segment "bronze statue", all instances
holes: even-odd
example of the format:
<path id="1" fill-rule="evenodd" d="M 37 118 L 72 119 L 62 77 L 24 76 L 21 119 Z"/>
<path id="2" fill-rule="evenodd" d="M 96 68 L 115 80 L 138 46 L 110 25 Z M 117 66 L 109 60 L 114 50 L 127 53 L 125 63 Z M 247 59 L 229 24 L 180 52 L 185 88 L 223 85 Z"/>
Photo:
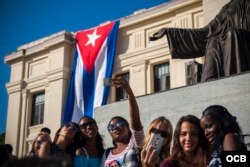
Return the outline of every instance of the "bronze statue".
<path id="1" fill-rule="evenodd" d="M 167 37 L 172 58 L 179 58 L 184 59 L 201 57 L 205 55 L 205 62 L 203 66 L 202 78 L 201 81 L 203 82 L 217 78 L 239 73 L 245 71 L 250 70 L 250 0 L 232 0 L 227 4 L 225 5 L 211 22 L 205 27 L 198 29 L 165 28 L 162 29 L 149 38 L 153 41 L 162 38 L 165 34 Z"/>

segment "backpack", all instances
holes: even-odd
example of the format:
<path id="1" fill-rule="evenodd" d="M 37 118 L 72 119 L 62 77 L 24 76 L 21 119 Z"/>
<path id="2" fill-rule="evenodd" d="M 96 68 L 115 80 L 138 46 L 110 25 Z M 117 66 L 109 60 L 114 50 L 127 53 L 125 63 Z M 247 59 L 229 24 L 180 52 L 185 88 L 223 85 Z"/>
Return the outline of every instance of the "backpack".
<path id="1" fill-rule="evenodd" d="M 241 140 L 242 144 L 241 150 L 248 151 L 250 151 L 250 134 L 242 134 L 244 135 L 239 135 L 241 136 Z"/>

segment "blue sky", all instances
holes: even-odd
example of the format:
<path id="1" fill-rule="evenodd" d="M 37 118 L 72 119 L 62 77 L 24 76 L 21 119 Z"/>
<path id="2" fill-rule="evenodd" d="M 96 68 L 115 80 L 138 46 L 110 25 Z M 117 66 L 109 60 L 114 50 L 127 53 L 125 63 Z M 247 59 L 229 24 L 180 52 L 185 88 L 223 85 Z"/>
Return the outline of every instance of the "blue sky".
<path id="1" fill-rule="evenodd" d="M 58 32 L 62 30 L 75 31 L 86 29 L 97 26 L 105 21 L 118 19 L 131 14 L 135 11 L 146 8 L 145 9 L 162 4 L 169 0 L 97 0 L 93 1 L 81 0 L 10 0 L 0 0 L 0 56 L 1 60 L 0 65 L 1 76 L 0 79 L 0 133 L 5 132 L 6 124 L 8 97 L 6 87 L 5 89 L 5 84 L 9 82 L 10 76 L 10 69 L 9 65 L 4 64 L 4 57 L 8 54 L 15 51 L 19 46 L 36 40 Z"/>

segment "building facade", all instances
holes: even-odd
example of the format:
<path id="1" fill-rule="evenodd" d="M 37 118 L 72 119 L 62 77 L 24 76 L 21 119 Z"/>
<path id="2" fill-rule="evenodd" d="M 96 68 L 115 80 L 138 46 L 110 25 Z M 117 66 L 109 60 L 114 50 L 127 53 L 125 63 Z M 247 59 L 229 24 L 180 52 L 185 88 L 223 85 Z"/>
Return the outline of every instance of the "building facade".
<path id="1" fill-rule="evenodd" d="M 125 77 L 129 82 L 136 96 L 144 95 L 193 84 L 199 81 L 199 67 L 197 63 L 203 64 L 204 58 L 190 59 L 171 59 L 166 37 L 155 41 L 149 41 L 149 37 L 158 30 L 164 27 L 195 28 L 202 27 L 217 14 L 219 10 L 228 0 L 224 0 L 217 2 L 217 0 L 178 0 L 167 3 L 145 10 L 138 11 L 131 15 L 121 19 L 117 43 L 116 57 L 113 74 L 115 76 L 120 75 Z M 5 63 L 9 64 L 11 68 L 10 82 L 6 85 L 9 95 L 9 99 L 6 132 L 6 142 L 12 144 L 14 149 L 14 154 L 21 156 L 26 155 L 31 146 L 32 141 L 41 128 L 45 126 L 50 128 L 53 136 L 60 125 L 67 93 L 75 47 L 75 43 L 72 32 L 63 31 L 44 38 L 19 47 L 15 52 L 5 57 Z M 116 89 L 112 87 L 109 98 L 109 104 L 126 98 L 126 94 L 120 90 Z"/>

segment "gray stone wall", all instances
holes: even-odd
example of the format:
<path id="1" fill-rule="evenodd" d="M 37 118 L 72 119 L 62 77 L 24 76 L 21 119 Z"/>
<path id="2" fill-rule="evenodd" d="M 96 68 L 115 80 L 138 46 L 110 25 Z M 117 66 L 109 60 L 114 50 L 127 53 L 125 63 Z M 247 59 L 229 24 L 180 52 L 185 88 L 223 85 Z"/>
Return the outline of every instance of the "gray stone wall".
<path id="1" fill-rule="evenodd" d="M 164 116 L 168 118 L 172 123 L 174 128 L 175 128 L 176 123 L 181 116 L 189 114 L 192 114 L 200 118 L 201 114 L 204 109 L 210 105 L 218 104 L 226 107 L 237 119 L 244 133 L 250 133 L 250 83 L 250 73 L 243 74 L 204 83 L 197 84 L 197 85 L 178 88 L 163 92 L 142 96 L 136 98 L 140 109 L 141 120 L 145 130 L 151 121 L 156 118 L 160 116 Z M 112 117 L 117 115 L 125 117 L 129 121 L 128 105 L 128 101 L 127 100 L 100 107 L 95 109 L 95 118 L 98 124 L 100 133 L 104 136 L 105 146 L 107 147 L 112 146 L 111 138 L 106 128 L 108 123 Z"/>

